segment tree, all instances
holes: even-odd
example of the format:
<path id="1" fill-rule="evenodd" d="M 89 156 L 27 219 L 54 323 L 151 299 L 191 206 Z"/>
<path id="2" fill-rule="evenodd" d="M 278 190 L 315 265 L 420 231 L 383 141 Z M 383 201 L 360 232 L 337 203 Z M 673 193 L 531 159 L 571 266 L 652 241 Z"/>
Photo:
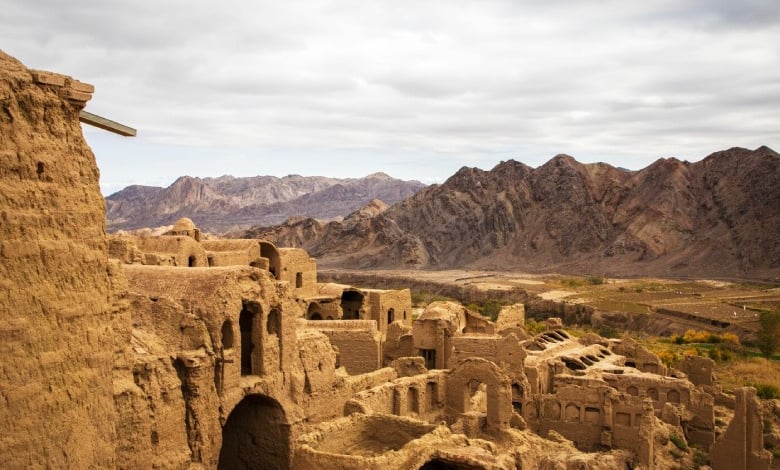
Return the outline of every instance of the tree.
<path id="1" fill-rule="evenodd" d="M 760 326 L 757 335 L 758 340 L 757 344 L 760 350 L 766 357 L 770 357 L 777 351 L 780 346 L 780 312 L 774 311 L 765 311 L 760 313 Z"/>

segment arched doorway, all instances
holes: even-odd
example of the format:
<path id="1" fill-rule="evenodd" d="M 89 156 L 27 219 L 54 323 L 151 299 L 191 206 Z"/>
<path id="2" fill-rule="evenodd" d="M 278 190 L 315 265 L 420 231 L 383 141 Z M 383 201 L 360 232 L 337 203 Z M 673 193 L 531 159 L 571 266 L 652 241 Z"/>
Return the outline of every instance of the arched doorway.
<path id="1" fill-rule="evenodd" d="M 248 395 L 231 412 L 222 430 L 222 446 L 219 457 L 218 470 L 232 470 L 274 469 L 285 470 L 290 469 L 290 428 L 283 409 L 277 401 L 264 395 Z"/>
<path id="2" fill-rule="evenodd" d="M 321 310 L 320 304 L 316 302 L 311 302 L 307 309 L 307 319 L 312 320 L 320 320 L 323 318 Z"/>

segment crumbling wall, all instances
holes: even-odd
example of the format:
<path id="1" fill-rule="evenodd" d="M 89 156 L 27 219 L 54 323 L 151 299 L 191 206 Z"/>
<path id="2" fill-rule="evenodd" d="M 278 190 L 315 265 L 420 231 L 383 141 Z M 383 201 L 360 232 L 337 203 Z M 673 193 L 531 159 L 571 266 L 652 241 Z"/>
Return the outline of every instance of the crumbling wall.
<path id="1" fill-rule="evenodd" d="M 376 321 L 380 331 L 385 335 L 389 325 L 394 322 L 400 322 L 405 325 L 411 325 L 412 304 L 411 303 L 411 294 L 409 289 L 402 289 L 398 290 L 366 290 L 367 308 L 369 316 Z"/>
<path id="2" fill-rule="evenodd" d="M 394 360 L 398 358 L 411 356 L 415 354 L 413 346 L 412 327 L 403 324 L 399 322 L 395 322 L 388 326 L 385 341 L 383 347 L 383 364 L 388 365 Z"/>
<path id="3" fill-rule="evenodd" d="M 448 367 L 452 368 L 464 360 L 471 357 L 481 357 L 505 368 L 511 375 L 523 371 L 525 358 L 527 353 L 515 336 L 511 335 L 505 337 L 494 335 L 472 335 L 454 336 L 451 341 L 452 347 L 452 354 L 450 358 Z"/>
<path id="4" fill-rule="evenodd" d="M 296 248 L 278 248 L 281 261 L 281 271 L 277 277 L 279 280 L 288 282 L 294 290 L 294 295 L 299 296 L 311 296 L 317 294 L 318 290 L 317 285 L 317 279 L 316 262 L 305 250 Z"/>
<path id="5" fill-rule="evenodd" d="M 158 237 L 135 237 L 134 243 L 138 250 L 143 254 L 141 264 L 148 265 L 190 267 L 203 267 L 208 266 L 208 259 L 205 251 L 199 242 L 188 236 L 162 236 Z"/>
<path id="6" fill-rule="evenodd" d="M 208 260 L 208 266 L 242 266 L 251 265 L 266 270 L 268 269 L 268 260 L 265 259 L 263 264 L 260 257 L 260 247 L 257 240 L 202 240 L 200 243 L 206 252 Z"/>
<path id="7" fill-rule="evenodd" d="M 711 450 L 712 466 L 714 470 L 769 470 L 772 460 L 772 454 L 763 448 L 763 442 L 762 419 L 755 389 L 751 388 L 736 389 L 735 413 L 725 433 L 718 437 Z"/>
<path id="8" fill-rule="evenodd" d="M 83 138 L 78 115 L 91 94 L 92 86 L 62 75 L 31 71 L 0 50 L 0 287 L 0 426 L 4 430 L 0 445 L 4 468 L 110 468 L 115 465 L 114 450 L 116 440 L 111 368 L 112 356 L 111 314 L 104 204 L 98 184 L 98 172 L 94 156 Z"/>
<path id="9" fill-rule="evenodd" d="M 306 328 L 314 329 L 325 334 L 333 345 L 340 351 L 338 365 L 345 368 L 352 375 L 360 374 L 374 371 L 382 367 L 381 346 L 381 337 L 373 320 L 337 320 L 329 321 L 309 321 L 305 324 Z"/>
<path id="10" fill-rule="evenodd" d="M 431 371 L 412 376 L 399 378 L 364 391 L 359 391 L 346 403 L 345 414 L 358 413 L 381 413 L 405 416 L 416 417 L 427 422 L 437 422 L 445 413 L 446 380 L 444 371 Z"/>

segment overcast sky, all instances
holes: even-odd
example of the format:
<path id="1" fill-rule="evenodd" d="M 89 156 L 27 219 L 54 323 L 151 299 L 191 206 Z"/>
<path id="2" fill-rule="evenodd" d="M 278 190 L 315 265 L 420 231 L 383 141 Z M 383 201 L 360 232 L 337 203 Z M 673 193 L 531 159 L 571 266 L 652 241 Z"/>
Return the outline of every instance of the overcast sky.
<path id="1" fill-rule="evenodd" d="M 167 186 L 178 176 L 289 174 L 359 177 L 379 170 L 404 179 L 441 182 L 464 165 L 488 169 L 510 157 L 536 167 L 561 152 L 584 162 L 600 161 L 639 170 L 658 158 L 672 156 L 693 161 L 728 147 L 780 146 L 780 0 L 508 1 L 492 0 L 216 1 L 5 0 L 0 11 L 0 48 L 30 67 L 65 73 L 97 87 L 87 110 L 139 129 L 137 138 L 125 138 L 84 125 L 85 134 L 97 157 L 104 195 L 131 184 Z"/>

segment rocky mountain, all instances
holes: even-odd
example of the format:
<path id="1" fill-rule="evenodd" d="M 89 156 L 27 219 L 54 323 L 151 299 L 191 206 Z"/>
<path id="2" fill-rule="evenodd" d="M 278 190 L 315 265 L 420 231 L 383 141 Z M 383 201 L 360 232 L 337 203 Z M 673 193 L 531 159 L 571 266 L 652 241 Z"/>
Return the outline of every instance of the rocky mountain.
<path id="1" fill-rule="evenodd" d="M 130 186 L 106 198 L 107 227 L 109 231 L 133 229 L 171 224 L 180 217 L 189 217 L 204 230 L 219 233 L 260 225 L 278 224 L 293 216 L 311 217 L 323 220 L 339 218 L 375 199 L 395 203 L 413 194 L 425 186 L 421 182 L 397 180 L 383 173 L 374 173 L 363 178 L 345 179 L 291 175 L 281 178 L 270 176 L 239 178 L 228 176 L 213 178 L 198 178 L 183 176 L 166 188 L 143 186 Z"/>
<path id="2" fill-rule="evenodd" d="M 341 221 L 324 223 L 309 219 L 295 219 L 270 228 L 254 228 L 243 235 L 267 237 L 282 246 L 304 247 L 324 265 L 361 268 L 382 267 L 469 268 L 532 271 L 552 271 L 626 275 L 693 276 L 771 278 L 780 277 L 780 155 L 766 146 L 753 151 L 737 147 L 713 154 L 694 164 L 672 158 L 662 159 L 639 171 L 626 171 L 603 163 L 583 164 L 566 155 L 559 155 L 535 169 L 515 161 L 502 162 L 490 171 L 464 167 L 443 184 L 430 186 L 385 210 L 377 205 L 353 213 Z"/>

